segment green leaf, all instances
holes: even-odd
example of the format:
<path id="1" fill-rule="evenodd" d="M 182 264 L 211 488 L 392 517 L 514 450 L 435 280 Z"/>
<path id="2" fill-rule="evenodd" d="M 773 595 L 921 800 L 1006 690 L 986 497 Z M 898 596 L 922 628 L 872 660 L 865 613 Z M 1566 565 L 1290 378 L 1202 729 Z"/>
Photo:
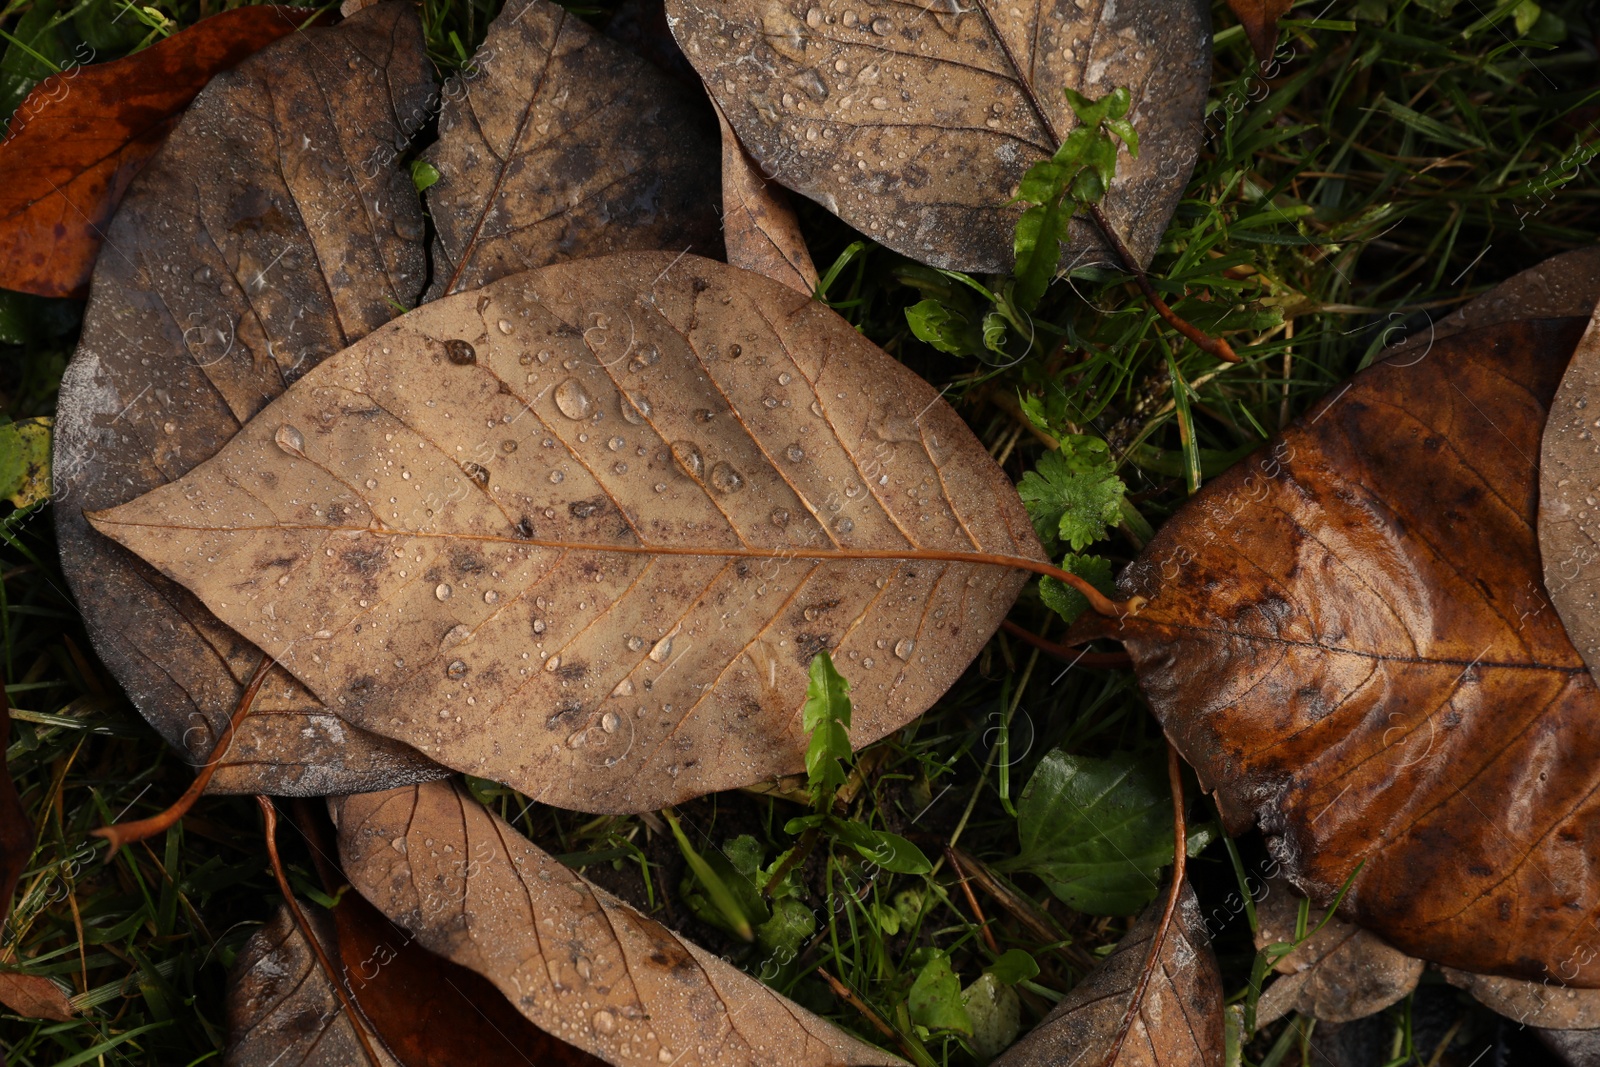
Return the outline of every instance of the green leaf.
<path id="1" fill-rule="evenodd" d="M 1105 536 L 1106 528 L 1119 520 L 1126 487 L 1115 473 L 1105 441 L 1080 434 L 1062 437 L 1060 450 L 1043 454 L 1035 471 L 1027 472 L 1017 488 L 1045 548 L 1053 552 L 1063 541 L 1076 552 Z"/>
<path id="2" fill-rule="evenodd" d="M 830 817 L 827 823 L 827 831 L 838 840 L 852 847 L 864 858 L 891 872 L 911 875 L 926 874 L 932 870 L 932 864 L 915 845 L 903 837 L 884 831 L 874 830 L 856 822 Z"/>
<path id="3" fill-rule="evenodd" d="M 703 855 L 693 847 L 670 808 L 662 811 L 675 837 L 688 866 L 684 883 L 680 886 L 685 902 L 704 920 L 732 932 L 747 942 L 755 940 L 755 925 L 766 921 L 772 916 L 752 878 L 735 867 L 728 857 L 715 850 Z M 703 889 L 703 896 L 695 891 Z"/>
<path id="4" fill-rule="evenodd" d="M 811 660 L 807 693 L 802 712 L 802 728 L 810 735 L 806 756 L 808 784 L 818 811 L 827 812 L 831 807 L 833 796 L 846 780 L 844 765 L 852 755 L 849 737 L 852 710 L 848 682 L 836 669 L 828 652 L 823 649 Z"/>
<path id="5" fill-rule="evenodd" d="M 988 973 L 1007 985 L 1014 985 L 1019 982 L 1031 979 L 1039 974 L 1040 968 L 1032 955 L 1021 949 L 1013 948 L 1008 950 L 986 969 Z"/>
<path id="6" fill-rule="evenodd" d="M 0 427 L 0 497 L 5 497 L 17 508 L 26 508 L 48 499 L 51 492 L 51 428 L 54 421 L 47 416 L 7 424 Z"/>
<path id="7" fill-rule="evenodd" d="M 771 918 L 756 928 L 757 943 L 770 957 L 793 958 L 816 929 L 816 918 L 811 909 L 798 899 L 783 899 L 772 902 Z"/>
<path id="8" fill-rule="evenodd" d="M 960 313 L 953 310 L 937 299 L 927 298 L 907 309 L 905 313 L 908 325 L 917 338 L 939 350 L 954 355 L 965 355 L 970 354 L 967 338 L 970 331 L 970 322 Z"/>
<path id="9" fill-rule="evenodd" d="M 1156 897 L 1159 871 L 1173 860 L 1171 795 L 1161 761 L 1119 753 L 1107 759 L 1071 755 L 1055 749 L 1042 759 L 1018 803 L 1019 854 L 999 866 L 1007 870 L 1027 870 L 1041 877 L 1056 896 L 1076 910 L 1092 915 L 1132 915 Z"/>
<path id="10" fill-rule="evenodd" d="M 962 1002 L 960 981 L 951 968 L 949 956 L 940 949 L 925 950 L 925 958 L 908 994 L 907 1003 L 912 1021 L 931 1030 L 955 1031 L 965 1035 L 972 1034 L 972 1022 Z"/>
<path id="11" fill-rule="evenodd" d="M 411 166 L 411 175 L 415 190 L 420 193 L 436 184 L 442 176 L 438 169 L 424 160 L 415 160 Z"/>
<path id="12" fill-rule="evenodd" d="M 1068 623 L 1075 621 L 1089 606 L 1086 598 L 1077 590 L 1054 578 L 1044 577 L 1040 580 L 1040 596 L 1045 605 L 1055 611 Z M 1088 581 L 1096 588 L 1109 597 L 1116 598 L 1110 561 L 1100 556 L 1067 554 L 1060 562 L 1061 568 Z"/>
<path id="13" fill-rule="evenodd" d="M 961 993 L 961 1003 L 970 1021 L 971 1028 L 970 1045 L 980 1059 L 987 1060 L 997 1056 L 1013 1043 L 1021 1030 L 1021 1001 L 1014 989 L 990 971 L 982 975 Z"/>

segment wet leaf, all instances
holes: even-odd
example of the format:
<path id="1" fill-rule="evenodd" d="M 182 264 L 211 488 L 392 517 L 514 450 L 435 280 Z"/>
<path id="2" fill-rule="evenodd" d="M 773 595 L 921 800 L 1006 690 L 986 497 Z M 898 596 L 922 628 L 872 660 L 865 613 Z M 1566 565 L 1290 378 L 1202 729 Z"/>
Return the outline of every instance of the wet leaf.
<path id="1" fill-rule="evenodd" d="M 768 180 L 745 152 L 719 109 L 717 114 L 722 141 L 723 236 L 729 263 L 775 279 L 808 296 L 815 292 L 819 279 L 785 189 Z"/>
<path id="2" fill-rule="evenodd" d="M 1600 415 L 1600 328 L 1593 319 L 1576 347 L 1551 406 L 1540 445 L 1538 534 L 1543 583 L 1570 639 L 1591 672 L 1600 678 L 1600 612 L 1595 606 L 1596 584 L 1600 569 L 1600 509 L 1589 503 L 1600 481 L 1600 453 L 1595 424 Z"/>
<path id="3" fill-rule="evenodd" d="M 971 1046 L 980 1057 L 986 1060 L 998 1055 L 1015 1040 L 1021 1028 L 1021 1008 L 1020 999 L 1015 990 L 991 973 L 985 973 L 962 991 L 961 1002 L 971 1025 Z"/>
<path id="4" fill-rule="evenodd" d="M 1155 713 L 1216 798 L 1233 833 L 1258 822 L 1296 885 L 1323 906 L 1363 859 L 1344 912 L 1409 955 L 1483 973 L 1539 979 L 1591 938 L 1600 887 L 1585 846 L 1600 800 L 1600 739 L 1587 725 L 1600 705 L 1600 692 L 1545 597 L 1534 530 L 1539 444 L 1546 411 L 1594 301 L 1592 255 L 1519 278 L 1448 325 L 1453 335 L 1418 338 L 1333 393 L 1257 454 L 1216 479 L 1166 524 L 1118 584 L 1150 602 L 1119 631 Z M 1600 985 L 1600 966 L 1590 961 L 1570 979 L 1577 985 Z M 1517 321 L 1514 315 L 1570 313 L 1579 306 L 1586 316 Z"/>
<path id="5" fill-rule="evenodd" d="M 949 269 L 1006 273 L 1013 265 L 1013 233 L 1022 206 L 1005 206 L 1029 165 L 1053 155 L 1075 122 L 1063 88 L 1099 98 L 1118 86 L 1130 88 L 1141 154 L 1122 159 L 1104 209 L 1140 263 L 1148 261 L 1179 197 L 1199 147 L 1201 110 L 1210 73 L 1207 8 L 1193 0 L 1148 0 L 1087 6 L 1065 0 L 1023 8 L 940 0 L 927 7 L 859 6 L 840 0 L 784 4 L 769 0 L 668 0 L 668 17 L 681 46 L 763 173 L 817 201 L 869 236 L 908 256 Z M 1114 261 L 1090 223 L 1074 221 L 1063 262 Z"/>
<path id="6" fill-rule="evenodd" d="M 439 119 L 440 139 L 423 157 L 441 175 L 426 196 L 437 231 L 428 299 L 473 289 L 511 273 L 561 260 L 632 250 L 666 249 L 718 254 L 716 199 L 709 178 L 719 159 L 715 121 L 701 94 L 669 77 L 550 0 L 512 0 L 496 19 L 468 70 L 446 83 Z"/>
<path id="7" fill-rule="evenodd" d="M 1474 998 L 1492 1010 L 1518 1024 L 1549 1030 L 1600 1030 L 1600 989 L 1567 986 L 1560 978 L 1560 974 L 1576 975 L 1578 961 L 1593 957 L 1594 949 L 1585 946 L 1578 949 L 1573 958 L 1562 962 L 1561 971 L 1555 971 L 1538 981 L 1468 973 L 1451 968 L 1443 968 L 1444 977 L 1451 983 L 1471 993 Z"/>
<path id="8" fill-rule="evenodd" d="M 907 1005 L 912 1022 L 931 1030 L 946 1030 L 972 1035 L 973 1025 L 964 1005 L 960 980 L 953 971 L 948 953 L 937 949 L 923 950 L 921 963 L 907 995 Z"/>
<path id="9" fill-rule="evenodd" d="M 1228 6 L 1239 19 L 1257 59 L 1263 63 L 1270 59 L 1275 49 L 1278 35 L 1278 22 L 1293 6 L 1294 0 L 1228 0 Z"/>
<path id="10" fill-rule="evenodd" d="M 1424 966 L 1423 961 L 1403 954 L 1369 932 L 1334 917 L 1317 930 L 1325 915 L 1321 909 L 1310 908 L 1306 930 L 1318 931 L 1274 965 L 1280 976 L 1264 989 L 1256 1013 L 1257 1029 L 1294 1010 L 1325 1022 L 1344 1023 L 1377 1013 L 1402 999 L 1416 987 Z M 1258 950 L 1274 943 L 1295 943 L 1301 900 L 1284 883 L 1273 883 L 1267 895 L 1255 906 L 1259 927 L 1255 939 Z"/>
<path id="11" fill-rule="evenodd" d="M 600 890 L 529 843 L 469 796 L 442 782 L 334 800 L 343 863 L 356 889 L 430 950 L 485 976 L 535 1024 L 610 1063 L 713 1062 L 726 1065 L 787 1064 L 898 1064 L 899 1059 L 861 1043 Z"/>
<path id="12" fill-rule="evenodd" d="M 295 376 L 392 316 L 392 303 L 411 304 L 424 285 L 423 218 L 407 173 L 362 162 L 383 160 L 425 120 L 433 90 L 416 16 L 402 4 L 380 4 L 330 28 L 295 33 L 216 78 L 199 94 L 158 155 L 134 182 L 108 230 L 108 251 L 99 260 L 78 350 L 62 382 L 56 430 L 54 509 L 64 568 L 102 659 L 153 725 L 195 761 L 210 753 L 261 653 L 214 618 L 195 598 L 87 527 L 81 509 L 113 506 L 180 475 L 214 452 Z M 219 791 L 301 793 L 377 787 L 427 772 L 428 763 L 402 746 L 340 724 L 285 672 L 273 671 L 211 786 Z M 336 270 L 343 281 L 332 290 L 320 267 Z"/>
<path id="13" fill-rule="evenodd" d="M 952 683 L 998 624 L 1040 551 L 1005 475 L 937 393 L 826 308 L 773 281 L 706 260 L 657 252 L 552 266 L 424 306 L 321 364 L 185 479 L 94 518 L 97 525 L 197 592 L 209 609 L 277 659 L 345 721 L 403 740 L 446 765 L 510 784 L 546 802 L 589 811 L 640 811 L 802 768 L 807 741 L 800 714 L 811 658 L 824 649 L 850 668 L 853 692 L 865 696 L 852 721 L 851 743 L 866 745 L 919 714 Z"/>
<path id="14" fill-rule="evenodd" d="M 1163 763 L 1121 752 L 1106 760 L 1052 750 L 1041 760 L 1018 802 L 1019 851 L 1016 857 L 999 865 L 1001 870 L 1027 870 L 1041 877 L 1055 895 L 1077 911 L 1098 915 L 1134 915 L 1156 896 L 1159 870 L 1173 861 L 1172 801 Z"/>
<path id="15" fill-rule="evenodd" d="M 50 497 L 50 463 L 52 418 L 43 417 L 0 425 L 0 497 L 6 497 L 16 508 L 27 508 Z"/>
<path id="16" fill-rule="evenodd" d="M 74 1013 L 66 992 L 53 980 L 44 976 L 0 971 L 0 1002 L 17 1014 L 25 1017 L 62 1022 L 72 1019 Z"/>
<path id="17" fill-rule="evenodd" d="M 220 12 L 132 56 L 106 63 L 71 67 L 40 82 L 12 114 L 0 155 L 0 287 L 46 296 L 85 296 L 104 231 L 130 182 L 162 144 L 177 117 L 215 74 L 229 68 L 266 45 L 296 30 L 314 13 L 306 9 L 263 5 Z M 52 5 L 38 4 L 34 11 L 53 11 Z"/>
<path id="18" fill-rule="evenodd" d="M 1210 1067 L 1223 1061 L 1223 997 L 1220 974 L 1194 892 L 1186 882 L 1139 1009 L 1118 1057 L 1108 1067 Z M 994 1062 L 996 1067 L 1053 1067 L 1058 1064 L 1097 1063 L 1095 1057 L 1105 1055 L 1125 1017 L 1166 902 L 1164 898 L 1153 903 L 1139 918 L 1111 955 L 1070 992 L 1040 1024 Z"/>

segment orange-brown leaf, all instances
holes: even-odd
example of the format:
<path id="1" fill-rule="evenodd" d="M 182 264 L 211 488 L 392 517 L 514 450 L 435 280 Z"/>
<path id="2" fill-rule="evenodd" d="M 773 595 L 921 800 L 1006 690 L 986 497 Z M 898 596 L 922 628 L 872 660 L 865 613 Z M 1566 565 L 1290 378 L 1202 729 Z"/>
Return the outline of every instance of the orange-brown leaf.
<path id="1" fill-rule="evenodd" d="M 739 142 L 719 107 L 716 111 L 722 138 L 723 234 L 729 264 L 751 270 L 781 282 L 810 297 L 820 280 L 785 190 L 764 177 Z"/>
<path id="2" fill-rule="evenodd" d="M 73 1010 L 66 994 L 54 981 L 44 976 L 0 971 L 0 1002 L 21 1016 L 56 1021 L 67 1021 L 73 1017 Z"/>
<path id="3" fill-rule="evenodd" d="M 1276 45 L 1279 19 L 1283 17 L 1293 5 L 1294 0 L 1228 0 L 1229 7 L 1239 19 L 1258 59 L 1263 63 L 1270 58 Z"/>
<path id="4" fill-rule="evenodd" d="M 130 182 L 160 147 L 175 120 L 214 75 L 297 28 L 308 18 L 308 10 L 281 6 L 253 6 L 221 12 L 135 55 L 107 63 L 72 68 L 41 81 L 17 109 L 0 149 L 0 287 L 51 297 L 84 295 L 109 222 Z"/>

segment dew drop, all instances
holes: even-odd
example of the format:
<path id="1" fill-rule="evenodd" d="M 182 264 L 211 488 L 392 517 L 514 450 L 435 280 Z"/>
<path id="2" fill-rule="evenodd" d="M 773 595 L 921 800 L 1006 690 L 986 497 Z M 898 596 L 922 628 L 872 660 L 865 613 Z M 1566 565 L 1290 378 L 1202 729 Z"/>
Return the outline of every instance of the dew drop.
<path id="1" fill-rule="evenodd" d="M 469 365 L 476 362 L 476 353 L 474 347 L 464 340 L 453 339 L 445 343 L 446 356 L 451 363 L 457 365 Z"/>
<path id="2" fill-rule="evenodd" d="M 369 478 L 363 483 L 368 490 L 373 490 L 377 488 L 378 482 L 374 479 Z"/>
<path id="3" fill-rule="evenodd" d="M 450 663 L 446 669 L 447 678 L 458 679 L 464 676 L 467 672 L 467 666 L 462 660 L 455 660 Z"/>
<path id="4" fill-rule="evenodd" d="M 846 516 L 842 516 L 834 522 L 833 526 L 836 531 L 841 534 L 848 534 L 853 531 L 854 527 L 853 520 Z"/>
<path id="5" fill-rule="evenodd" d="M 543 634 L 547 628 L 547 624 L 541 619 L 536 618 L 532 622 L 531 627 L 534 634 Z"/>
<path id="6" fill-rule="evenodd" d="M 916 645 L 914 639 L 907 637 L 899 640 L 896 644 L 893 651 L 896 657 L 904 661 L 908 661 L 915 649 Z"/>
<path id="7" fill-rule="evenodd" d="M 623 448 L 626 442 L 621 436 L 614 436 L 608 442 L 608 447 L 611 451 L 616 452 Z"/>
<path id="8" fill-rule="evenodd" d="M 451 597 L 453 590 L 451 585 L 447 583 L 441 583 L 436 586 L 434 593 L 437 599 L 441 602 L 447 600 Z"/>
<path id="9" fill-rule="evenodd" d="M 617 732 L 621 721 L 619 716 L 614 712 L 607 711 L 602 717 L 601 722 L 602 729 L 609 734 L 613 734 Z"/>
<path id="10" fill-rule="evenodd" d="M 776 508 L 771 513 L 770 520 L 774 526 L 781 528 L 786 527 L 790 520 L 790 514 L 786 509 L 780 508 Z"/>
<path id="11" fill-rule="evenodd" d="M 563 415 L 574 420 L 583 420 L 593 413 L 594 402 L 580 382 L 574 378 L 568 378 L 555 388 L 554 399 L 557 407 Z"/>
<path id="12" fill-rule="evenodd" d="M 518 448 L 518 442 L 513 439 L 507 439 L 502 442 L 500 447 L 503 454 L 512 454 L 516 452 Z"/>
<path id="13" fill-rule="evenodd" d="M 665 662 L 671 655 L 674 639 L 681 628 L 681 623 L 670 632 L 655 643 L 647 657 L 654 662 L 659 663 Z"/>
<path id="14" fill-rule="evenodd" d="M 302 433 L 292 425 L 284 424 L 278 427 L 274 439 L 279 448 L 287 454 L 300 458 L 304 458 L 304 438 Z"/>
<path id="15" fill-rule="evenodd" d="M 619 410 L 623 420 L 632 425 L 642 425 L 652 412 L 652 408 L 648 400 L 641 396 L 631 396 L 619 393 Z"/>
<path id="16" fill-rule="evenodd" d="M 714 465 L 711 474 L 711 482 L 716 489 L 725 494 L 731 494 L 739 491 L 744 487 L 745 479 L 736 469 L 724 461 L 720 461 Z"/>
<path id="17" fill-rule="evenodd" d="M 471 636 L 471 629 L 463 624 L 457 624 L 445 633 L 440 644 L 440 650 L 443 651 L 464 641 Z"/>
<path id="18" fill-rule="evenodd" d="M 497 603 L 500 598 L 499 592 L 491 589 L 485 592 L 483 596 L 484 602 L 491 605 Z"/>
<path id="19" fill-rule="evenodd" d="M 549 476 L 549 481 L 553 484 L 560 484 L 564 479 L 564 473 L 559 470 L 553 470 Z"/>
<path id="20" fill-rule="evenodd" d="M 797 443 L 791 443 L 785 451 L 786 458 L 791 462 L 797 463 L 802 461 L 805 457 L 804 449 Z"/>
<path id="21" fill-rule="evenodd" d="M 671 444 L 672 455 L 677 464 L 682 471 L 697 480 L 703 476 L 704 470 L 704 460 L 697 446 L 691 442 L 685 441 L 676 441 Z"/>
<path id="22" fill-rule="evenodd" d="M 553 672 L 560 668 L 561 662 L 561 658 L 558 654 L 557 656 L 551 656 L 546 662 L 544 668 L 547 672 Z"/>
<path id="23" fill-rule="evenodd" d="M 624 697 L 633 695 L 636 691 L 633 681 L 628 678 L 623 678 L 617 685 L 610 694 L 615 697 Z"/>
<path id="24" fill-rule="evenodd" d="M 505 319 L 500 319 L 497 324 L 498 330 L 504 335 L 510 335 L 513 331 L 513 324 L 509 321 Z"/>

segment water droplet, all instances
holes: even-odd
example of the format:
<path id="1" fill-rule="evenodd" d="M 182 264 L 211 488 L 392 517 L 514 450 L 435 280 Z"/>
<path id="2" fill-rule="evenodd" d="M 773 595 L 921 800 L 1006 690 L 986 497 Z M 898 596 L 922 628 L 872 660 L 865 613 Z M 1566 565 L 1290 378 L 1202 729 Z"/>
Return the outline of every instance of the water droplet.
<path id="1" fill-rule="evenodd" d="M 641 396 L 630 397 L 629 395 L 619 393 L 619 410 L 623 420 L 632 425 L 642 425 L 653 411 L 648 400 Z"/>
<path id="2" fill-rule="evenodd" d="M 631 679 L 623 678 L 613 690 L 611 695 L 615 697 L 624 697 L 633 695 L 635 692 L 635 686 Z"/>
<path id="3" fill-rule="evenodd" d="M 549 476 L 549 481 L 553 484 L 560 484 L 564 479 L 564 473 L 559 470 L 553 470 Z"/>
<path id="4" fill-rule="evenodd" d="M 787 459 L 791 462 L 798 463 L 805 459 L 805 453 L 802 447 L 797 443 L 792 443 L 786 448 L 785 453 Z"/>
<path id="5" fill-rule="evenodd" d="M 284 424 L 278 427 L 274 439 L 279 448 L 287 454 L 300 458 L 304 458 L 304 441 L 303 434 L 292 425 Z"/>
<path id="6" fill-rule="evenodd" d="M 462 470 L 470 480 L 482 488 L 486 488 L 490 479 L 489 471 L 480 465 L 472 462 L 462 464 Z"/>
<path id="7" fill-rule="evenodd" d="M 810 407 L 811 412 L 816 416 L 823 417 L 824 413 L 819 401 L 813 401 Z"/>
<path id="8" fill-rule="evenodd" d="M 654 345 L 650 345 L 636 354 L 630 359 L 628 367 L 630 372 L 638 372 L 656 364 L 660 358 L 660 352 Z"/>
<path id="9" fill-rule="evenodd" d="M 445 633 L 441 640 L 440 649 L 442 651 L 460 643 L 471 636 L 471 629 L 463 624 L 457 624 Z"/>
<path id="10" fill-rule="evenodd" d="M 655 643 L 648 654 L 648 658 L 657 663 L 665 662 L 671 655 L 674 639 L 681 629 L 681 623 L 673 628 L 670 632 Z"/>
<path id="11" fill-rule="evenodd" d="M 914 639 L 907 637 L 899 640 L 894 647 L 894 652 L 895 656 L 903 661 L 908 661 L 915 649 L 916 645 Z"/>
<path id="12" fill-rule="evenodd" d="M 893 24 L 887 17 L 878 17 L 873 20 L 871 24 L 872 32 L 880 36 L 886 36 L 893 30 Z"/>
<path id="13" fill-rule="evenodd" d="M 717 490 L 725 494 L 729 494 L 737 492 L 744 487 L 745 481 L 742 475 L 730 465 L 724 461 L 720 461 L 714 465 L 711 474 L 711 482 Z"/>
<path id="14" fill-rule="evenodd" d="M 607 711 L 602 717 L 601 722 L 602 729 L 609 734 L 614 734 L 618 730 L 621 721 L 619 716 L 614 712 Z"/>
<path id="15" fill-rule="evenodd" d="M 500 596 L 498 592 L 492 589 L 485 592 L 483 596 L 484 603 L 493 604 L 498 602 Z"/>
<path id="16" fill-rule="evenodd" d="M 374 479 L 369 478 L 365 480 L 364 485 L 369 490 L 373 490 L 377 488 L 378 482 Z"/>
<path id="17" fill-rule="evenodd" d="M 448 666 L 446 670 L 447 677 L 454 679 L 458 679 L 464 676 L 467 672 L 467 666 L 462 660 L 454 660 Z"/>
<path id="18" fill-rule="evenodd" d="M 513 439 L 507 439 L 502 442 L 500 447 L 503 454 L 512 454 L 516 452 L 518 448 L 518 442 Z"/>
<path id="19" fill-rule="evenodd" d="M 792 380 L 791 374 L 787 372 L 783 372 L 778 375 L 777 381 L 779 385 L 784 386 L 788 385 Z"/>
<path id="20" fill-rule="evenodd" d="M 446 356 L 451 363 L 457 365 L 469 365 L 476 362 L 476 353 L 474 347 L 465 340 L 453 339 L 445 343 Z"/>
<path id="21" fill-rule="evenodd" d="M 602 1034 L 610 1034 L 616 1029 L 616 1018 L 610 1011 L 602 1009 L 594 1013 L 592 1020 L 593 1026 L 596 1032 Z"/>
<path id="22" fill-rule="evenodd" d="M 510 335 L 513 331 L 513 324 L 509 321 L 505 319 L 498 320 L 497 326 L 501 333 L 505 335 Z"/>
<path id="23" fill-rule="evenodd" d="M 728 346 L 728 357 L 736 360 L 742 356 L 742 346 L 736 342 Z"/>
<path id="24" fill-rule="evenodd" d="M 566 742 L 569 748 L 577 749 L 581 747 L 585 744 L 586 734 L 586 730 L 578 730 L 569 735 Z"/>
<path id="25" fill-rule="evenodd" d="M 594 402 L 580 382 L 574 378 L 569 378 L 555 388 L 554 397 L 556 405 L 562 414 L 573 420 L 581 420 L 593 413 Z"/>
<path id="26" fill-rule="evenodd" d="M 790 515 L 788 511 L 782 508 L 777 508 L 772 511 L 770 519 L 773 525 L 781 528 L 786 527 L 790 520 Z"/>
<path id="27" fill-rule="evenodd" d="M 536 618 L 532 622 L 531 626 L 532 630 L 535 634 L 543 634 L 547 628 L 547 624 L 541 619 Z"/>
<path id="28" fill-rule="evenodd" d="M 841 516 L 833 524 L 835 530 L 841 534 L 848 534 L 853 531 L 854 527 L 853 520 L 846 516 Z"/>
<path id="29" fill-rule="evenodd" d="M 670 445 L 673 457 L 680 469 L 685 473 L 698 480 L 704 474 L 704 460 L 697 446 L 691 442 L 685 441 L 677 441 Z"/>
<path id="30" fill-rule="evenodd" d="M 453 590 L 451 585 L 447 583 L 441 583 L 435 587 L 435 597 L 440 601 L 448 600 L 452 594 Z"/>
<path id="31" fill-rule="evenodd" d="M 552 656 L 545 662 L 544 669 L 548 672 L 555 672 L 560 666 L 562 661 L 560 655 Z"/>

